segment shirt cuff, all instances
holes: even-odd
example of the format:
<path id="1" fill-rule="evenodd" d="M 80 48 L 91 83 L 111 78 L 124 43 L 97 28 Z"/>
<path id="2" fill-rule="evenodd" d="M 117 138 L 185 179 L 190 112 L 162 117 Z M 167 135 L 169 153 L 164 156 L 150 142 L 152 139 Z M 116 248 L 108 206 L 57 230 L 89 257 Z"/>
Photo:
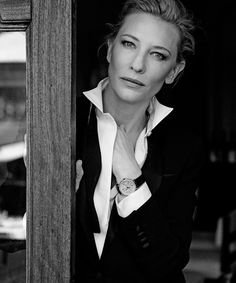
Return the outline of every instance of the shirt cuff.
<path id="1" fill-rule="evenodd" d="M 146 183 L 143 184 L 143 185 L 139 187 L 140 188 L 128 196 L 122 199 L 122 200 L 118 197 L 120 197 L 119 193 L 116 197 L 115 200 L 119 216 L 120 216 L 124 218 L 130 215 L 133 211 L 137 210 L 151 197 L 151 193 Z"/>

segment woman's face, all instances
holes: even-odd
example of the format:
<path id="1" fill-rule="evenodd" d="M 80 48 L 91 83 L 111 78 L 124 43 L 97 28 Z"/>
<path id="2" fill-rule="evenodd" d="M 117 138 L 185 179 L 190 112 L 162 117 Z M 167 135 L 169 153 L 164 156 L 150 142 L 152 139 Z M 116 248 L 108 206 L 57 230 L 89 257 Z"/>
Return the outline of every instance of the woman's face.
<path id="1" fill-rule="evenodd" d="M 155 16 L 144 13 L 135 13 L 127 16 L 115 39 L 109 42 L 107 57 L 109 64 L 108 72 L 109 78 L 109 89 L 113 95 L 122 100 L 130 103 L 141 102 L 148 102 L 161 88 L 164 83 L 172 83 L 177 75 L 185 67 L 185 62 L 176 63 L 177 53 L 177 47 L 179 40 L 179 34 L 177 28 L 173 25 Z"/>

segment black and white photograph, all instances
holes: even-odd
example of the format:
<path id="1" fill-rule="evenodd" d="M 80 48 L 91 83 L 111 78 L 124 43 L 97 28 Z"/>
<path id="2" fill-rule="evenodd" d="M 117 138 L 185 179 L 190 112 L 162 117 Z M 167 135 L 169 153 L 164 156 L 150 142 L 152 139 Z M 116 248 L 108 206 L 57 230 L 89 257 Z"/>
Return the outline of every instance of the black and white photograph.
<path id="1" fill-rule="evenodd" d="M 74 0 L 0 0 L 0 283 L 236 283 L 236 151 L 236 105 L 235 54 L 236 46 L 235 19 L 236 11 L 233 0 L 218 1 L 206 0 L 104 0 L 91 1 Z"/>

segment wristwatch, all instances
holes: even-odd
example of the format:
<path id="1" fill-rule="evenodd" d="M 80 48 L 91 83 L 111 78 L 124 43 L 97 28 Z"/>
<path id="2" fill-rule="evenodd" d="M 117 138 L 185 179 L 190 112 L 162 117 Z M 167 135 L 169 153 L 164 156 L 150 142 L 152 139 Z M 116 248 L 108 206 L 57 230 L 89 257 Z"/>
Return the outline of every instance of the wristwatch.
<path id="1" fill-rule="evenodd" d="M 138 188 L 145 182 L 144 176 L 142 174 L 137 178 L 133 180 L 128 178 L 126 178 L 122 179 L 118 185 L 117 183 L 117 189 L 120 194 L 126 196 L 130 195 L 132 193 Z"/>

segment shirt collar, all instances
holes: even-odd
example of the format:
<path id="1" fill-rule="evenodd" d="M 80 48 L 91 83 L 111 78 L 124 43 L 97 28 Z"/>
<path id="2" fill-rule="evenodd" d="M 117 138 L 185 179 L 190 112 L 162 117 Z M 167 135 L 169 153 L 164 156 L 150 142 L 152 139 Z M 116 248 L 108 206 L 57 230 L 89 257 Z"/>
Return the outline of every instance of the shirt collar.
<path id="1" fill-rule="evenodd" d="M 168 115 L 169 115 L 173 108 L 164 105 L 159 102 L 155 96 L 154 96 L 151 101 L 149 106 L 147 110 L 149 114 L 149 120 L 147 125 L 146 132 L 147 134 L 151 132 L 156 126 L 158 124 Z M 97 109 L 99 109 L 103 114 L 103 109 L 102 92 L 107 85 L 108 83 L 108 78 L 104 78 L 106 79 L 101 80 L 95 88 L 91 90 L 83 92 L 83 93 L 87 98 L 89 100 L 95 105 Z"/>
<path id="2" fill-rule="evenodd" d="M 95 88 L 88 91 L 84 91 L 83 93 L 87 98 L 89 100 L 103 113 L 103 106 L 102 95 L 102 91 L 104 90 L 108 83 L 108 78 L 104 78 L 106 79 L 101 80 Z"/>

